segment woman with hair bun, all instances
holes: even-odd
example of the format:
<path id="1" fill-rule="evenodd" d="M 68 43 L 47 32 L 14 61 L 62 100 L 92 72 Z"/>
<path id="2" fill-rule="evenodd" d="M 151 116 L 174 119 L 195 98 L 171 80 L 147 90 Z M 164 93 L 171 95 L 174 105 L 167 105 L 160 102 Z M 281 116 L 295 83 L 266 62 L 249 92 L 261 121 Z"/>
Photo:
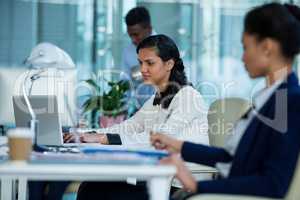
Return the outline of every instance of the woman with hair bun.
<path id="1" fill-rule="evenodd" d="M 299 155 L 300 143 L 300 89 L 297 76 L 292 70 L 293 63 L 300 50 L 300 10 L 298 6 L 286 4 L 271 3 L 254 8 L 247 13 L 244 22 L 244 31 L 242 41 L 244 49 L 243 61 L 250 77 L 255 78 L 262 77 L 266 79 L 267 87 L 256 95 L 253 102 L 254 108 L 248 112 L 236 124 L 231 137 L 229 137 L 224 148 L 217 148 L 204 145 L 181 141 L 158 133 L 151 136 L 152 144 L 159 149 L 171 150 L 174 154 L 160 162 L 167 164 L 173 164 L 177 166 L 177 177 L 181 182 L 190 195 L 208 193 L 260 196 L 278 198 L 283 198 L 286 194 L 291 182 Z M 201 181 L 197 182 L 185 166 L 183 160 L 216 167 L 220 173 L 220 177 L 216 180 Z M 180 153 L 183 159 L 179 157 L 176 153 Z"/>

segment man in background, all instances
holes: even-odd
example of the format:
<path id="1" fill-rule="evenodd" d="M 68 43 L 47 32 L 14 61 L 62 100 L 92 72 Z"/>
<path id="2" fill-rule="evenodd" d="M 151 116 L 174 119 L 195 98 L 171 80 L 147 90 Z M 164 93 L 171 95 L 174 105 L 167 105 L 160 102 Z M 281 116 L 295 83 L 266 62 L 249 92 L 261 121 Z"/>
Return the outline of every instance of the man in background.
<path id="1" fill-rule="evenodd" d="M 145 7 L 134 7 L 126 14 L 125 21 L 127 28 L 127 32 L 131 40 L 130 44 L 124 48 L 122 55 L 122 69 L 126 74 L 127 78 L 130 78 L 134 85 L 135 91 L 136 89 L 135 96 L 136 101 L 135 104 L 135 108 L 138 109 L 143 105 L 145 101 L 149 99 L 154 93 L 154 88 L 148 85 L 142 85 L 142 76 L 139 69 L 139 65 L 137 57 L 136 48 L 139 43 L 144 39 L 149 36 L 155 34 L 153 30 L 152 31 L 151 18 L 149 12 Z"/>

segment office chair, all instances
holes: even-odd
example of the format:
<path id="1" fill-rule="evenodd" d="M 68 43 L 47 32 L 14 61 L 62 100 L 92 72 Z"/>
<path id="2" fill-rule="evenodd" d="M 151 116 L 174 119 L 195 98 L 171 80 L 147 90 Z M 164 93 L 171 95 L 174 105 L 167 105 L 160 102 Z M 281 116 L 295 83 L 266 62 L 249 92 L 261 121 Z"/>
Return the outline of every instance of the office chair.
<path id="1" fill-rule="evenodd" d="M 230 134 L 234 125 L 247 111 L 250 107 L 250 103 L 246 100 L 241 98 L 226 98 L 224 99 L 219 99 L 215 101 L 210 105 L 207 118 L 208 120 L 208 128 L 209 142 L 211 146 L 223 147 L 225 142 L 226 137 Z M 218 173 L 217 170 L 211 167 L 201 166 L 203 165 L 192 164 L 189 168 L 194 176 L 198 176 L 204 173 L 202 172 L 206 170 L 211 174 L 213 179 Z"/>
<path id="2" fill-rule="evenodd" d="M 221 99 L 215 101 L 210 105 L 208 113 L 208 126 L 209 142 L 211 146 L 223 147 L 226 138 L 231 132 L 233 128 L 235 123 L 245 114 L 250 107 L 250 103 L 248 101 L 241 98 L 227 98 Z"/>
<path id="3" fill-rule="evenodd" d="M 241 98 L 226 98 L 224 99 L 220 99 L 215 101 L 210 105 L 207 118 L 208 118 L 208 127 L 209 141 L 210 145 L 219 147 L 223 147 L 226 137 L 230 134 L 232 129 L 235 122 L 240 119 L 243 114 L 250 108 L 250 104 L 248 101 Z M 213 178 L 219 173 L 215 168 L 196 164 L 189 163 L 188 168 L 197 179 L 208 179 Z M 172 185 L 180 185 L 177 179 Z"/>

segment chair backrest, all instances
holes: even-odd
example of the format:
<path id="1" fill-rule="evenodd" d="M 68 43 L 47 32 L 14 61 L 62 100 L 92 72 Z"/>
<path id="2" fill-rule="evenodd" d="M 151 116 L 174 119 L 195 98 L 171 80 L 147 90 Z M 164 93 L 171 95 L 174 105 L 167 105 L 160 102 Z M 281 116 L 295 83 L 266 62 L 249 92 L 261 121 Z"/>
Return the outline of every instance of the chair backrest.
<path id="1" fill-rule="evenodd" d="M 289 190 L 285 198 L 285 200 L 296 200 L 300 199 L 300 189 L 299 191 L 300 185 L 300 157 L 299 155 L 298 161 L 294 174 L 292 182 L 289 188 Z"/>
<path id="2" fill-rule="evenodd" d="M 209 129 L 208 127 L 209 139 L 210 145 L 219 147 L 223 147 L 224 146 L 225 138 L 231 133 L 232 129 L 233 128 L 236 121 L 240 119 L 243 114 L 250 108 L 250 104 L 247 100 L 240 98 L 227 98 L 223 99 L 220 99 L 213 102 L 210 106 L 208 114 L 208 123 Z"/>

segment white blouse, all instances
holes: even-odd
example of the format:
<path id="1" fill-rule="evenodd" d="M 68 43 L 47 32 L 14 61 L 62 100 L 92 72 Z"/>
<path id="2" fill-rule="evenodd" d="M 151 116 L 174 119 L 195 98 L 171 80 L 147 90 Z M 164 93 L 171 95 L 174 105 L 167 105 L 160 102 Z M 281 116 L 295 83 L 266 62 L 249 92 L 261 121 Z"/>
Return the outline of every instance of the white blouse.
<path id="1" fill-rule="evenodd" d="M 162 106 L 160 105 L 153 106 L 154 95 L 150 98 L 136 114 L 127 120 L 121 123 L 108 128 L 100 129 L 95 130 L 99 133 L 114 133 L 119 134 L 123 145 L 126 146 L 138 146 L 136 145 L 150 146 L 150 131 L 158 132 L 166 134 L 178 139 L 188 141 L 195 142 L 193 143 L 209 144 L 208 135 L 207 108 L 200 93 L 191 86 L 186 86 L 179 90 L 172 100 L 167 110 L 160 107 Z"/>

